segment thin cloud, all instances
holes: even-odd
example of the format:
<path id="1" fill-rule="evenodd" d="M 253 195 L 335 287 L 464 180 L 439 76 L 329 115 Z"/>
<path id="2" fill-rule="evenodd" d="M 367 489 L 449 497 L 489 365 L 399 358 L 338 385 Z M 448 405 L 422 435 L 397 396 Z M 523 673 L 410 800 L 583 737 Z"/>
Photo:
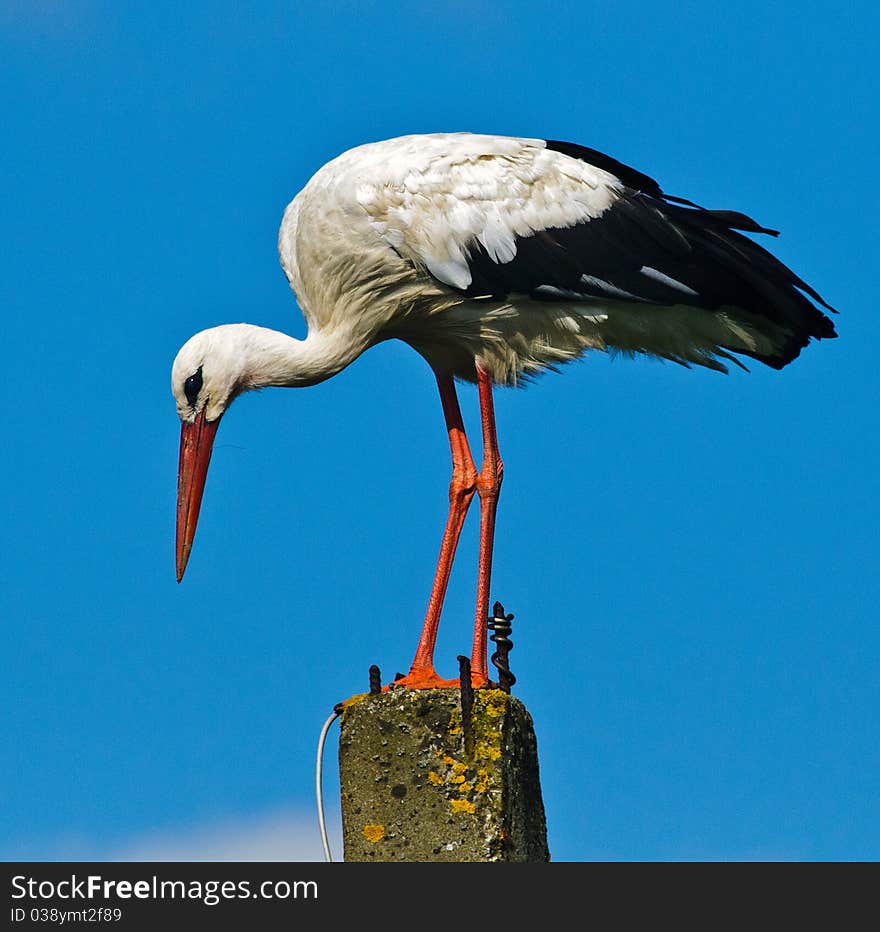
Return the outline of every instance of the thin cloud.
<path id="1" fill-rule="evenodd" d="M 256 816 L 238 817 L 209 825 L 150 833 L 128 841 L 110 855 L 110 860 L 143 861 L 323 861 L 324 857 L 316 815 L 294 810 L 283 810 Z M 341 842 L 331 838 L 331 849 L 341 853 Z M 334 836 L 338 836 L 338 826 L 332 826 Z"/>
<path id="2" fill-rule="evenodd" d="M 230 817 L 214 822 L 152 830 L 114 841 L 101 840 L 85 835 L 67 835 L 41 840 L 32 839 L 0 850 L 0 857 L 11 860 L 106 861 L 324 861 L 324 856 L 316 814 L 307 811 L 286 808 L 263 813 Z M 334 859 L 342 860 L 341 830 L 338 817 L 328 819 L 329 842 Z"/>

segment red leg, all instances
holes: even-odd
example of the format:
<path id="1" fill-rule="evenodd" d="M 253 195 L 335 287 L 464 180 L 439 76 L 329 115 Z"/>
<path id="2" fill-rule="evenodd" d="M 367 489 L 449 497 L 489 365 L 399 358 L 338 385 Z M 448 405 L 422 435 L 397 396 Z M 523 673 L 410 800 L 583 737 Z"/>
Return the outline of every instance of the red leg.
<path id="1" fill-rule="evenodd" d="M 476 481 L 476 488 L 480 498 L 480 532 L 474 636 L 471 662 L 472 680 L 475 687 L 485 685 L 488 681 L 487 656 L 487 631 L 489 592 L 490 588 L 496 513 L 503 476 L 503 465 L 498 449 L 491 376 L 478 366 L 477 370 L 483 440 L 483 464 Z"/>
<path id="2" fill-rule="evenodd" d="M 452 377 L 447 374 L 436 374 L 449 437 L 453 470 L 449 489 L 450 507 L 424 623 L 414 659 L 409 674 L 396 683 L 412 688 L 434 688 L 460 685 L 458 680 L 443 680 L 434 672 L 433 655 L 443 603 L 461 530 L 470 504 L 477 489 L 478 476 L 469 447 Z"/>

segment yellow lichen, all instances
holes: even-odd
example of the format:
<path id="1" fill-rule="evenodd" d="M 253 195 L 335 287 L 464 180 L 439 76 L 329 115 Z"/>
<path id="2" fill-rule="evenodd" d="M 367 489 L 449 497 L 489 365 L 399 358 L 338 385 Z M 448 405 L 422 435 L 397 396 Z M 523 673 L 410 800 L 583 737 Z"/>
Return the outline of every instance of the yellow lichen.
<path id="1" fill-rule="evenodd" d="M 445 781 L 443 777 L 431 770 L 428 774 L 428 779 L 432 784 L 437 785 L 443 785 Z"/>
<path id="2" fill-rule="evenodd" d="M 478 778 L 474 788 L 479 793 L 485 793 L 488 787 L 488 772 L 484 769 L 479 769 L 477 773 L 478 774 Z"/>
<path id="3" fill-rule="evenodd" d="M 451 808 L 454 813 L 461 813 L 465 812 L 471 814 L 475 812 L 476 808 L 475 804 L 465 799 L 460 799 L 456 800 L 451 800 L 450 803 Z"/>
<path id="4" fill-rule="evenodd" d="M 345 708 L 348 708 L 363 701 L 369 697 L 370 693 L 363 693 L 354 695 L 340 704 Z"/>
<path id="5" fill-rule="evenodd" d="M 508 695 L 500 690 L 487 690 L 482 693 L 481 700 L 482 708 L 486 715 L 493 718 L 498 718 L 504 715 L 507 710 L 509 699 Z"/>
<path id="6" fill-rule="evenodd" d="M 459 775 L 464 773 L 467 769 L 467 765 L 461 762 L 456 762 L 453 766 L 453 773 Z"/>
<path id="7" fill-rule="evenodd" d="M 366 840 L 374 844 L 378 842 L 385 836 L 386 830 L 384 825 L 372 824 L 368 824 L 363 827 L 362 832 Z"/>
<path id="8" fill-rule="evenodd" d="M 453 774 L 449 779 L 452 784 L 463 784 L 467 778 L 462 774 Z"/>
<path id="9" fill-rule="evenodd" d="M 364 693 L 362 694 L 357 694 L 342 702 L 341 722 L 344 723 L 351 708 L 370 697 L 370 693 Z"/>
<path id="10" fill-rule="evenodd" d="M 469 794 L 472 789 L 471 785 L 468 783 L 463 783 L 458 787 L 458 791 L 463 795 Z"/>
<path id="11" fill-rule="evenodd" d="M 491 744 L 485 741 L 481 741 L 474 750 L 477 756 L 493 761 L 497 761 L 501 756 L 500 741 L 496 744 Z"/>

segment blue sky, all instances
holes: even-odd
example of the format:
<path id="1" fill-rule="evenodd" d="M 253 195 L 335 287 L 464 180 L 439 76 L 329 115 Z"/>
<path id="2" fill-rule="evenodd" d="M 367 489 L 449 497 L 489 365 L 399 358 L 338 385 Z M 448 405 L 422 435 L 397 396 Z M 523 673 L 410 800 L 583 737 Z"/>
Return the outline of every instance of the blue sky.
<path id="1" fill-rule="evenodd" d="M 770 247 L 840 309 L 837 340 L 811 345 L 790 368 L 728 375 L 594 355 L 525 390 L 496 393 L 504 475 L 492 595 L 514 612 L 514 689 L 535 718 L 551 852 L 555 859 L 876 859 L 879 833 L 877 383 L 874 349 L 878 130 L 875 4 L 649 3 L 128 4 L 0 2 L 0 105 L 3 115 L 0 299 L 5 323 L 3 403 L 6 454 L 0 460 L 3 642 L 0 857 L 34 859 L 144 856 L 321 857 L 313 810 L 313 755 L 319 729 L 335 702 L 365 690 L 371 662 L 389 676 L 411 662 L 445 515 L 449 455 L 433 378 L 422 360 L 404 345 L 384 344 L 320 387 L 268 391 L 238 400 L 219 431 L 196 544 L 183 586 L 175 584 L 173 555 L 178 423 L 168 385 L 178 346 L 203 327 L 244 320 L 302 336 L 305 328 L 276 257 L 276 231 L 285 205 L 324 161 L 361 142 L 414 132 L 468 130 L 571 140 L 606 152 L 657 178 L 667 191 L 712 207 L 742 210 L 783 233 Z M 437 666 L 448 676 L 470 644 L 477 527 L 467 522 L 441 628 Z M 477 429 L 475 395 L 461 391 L 468 424 Z M 327 792 L 333 802 L 335 732 L 331 732 Z"/>

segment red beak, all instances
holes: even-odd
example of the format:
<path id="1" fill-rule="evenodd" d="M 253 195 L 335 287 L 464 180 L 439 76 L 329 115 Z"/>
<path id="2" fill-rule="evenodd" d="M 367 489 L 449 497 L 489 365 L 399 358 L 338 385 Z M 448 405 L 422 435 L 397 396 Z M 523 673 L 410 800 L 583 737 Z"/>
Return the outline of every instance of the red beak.
<path id="1" fill-rule="evenodd" d="M 192 423 L 183 422 L 181 428 L 178 482 L 176 539 L 176 573 L 178 583 L 182 580 L 192 547 L 215 436 L 221 418 L 212 422 L 206 421 L 204 408 Z"/>

